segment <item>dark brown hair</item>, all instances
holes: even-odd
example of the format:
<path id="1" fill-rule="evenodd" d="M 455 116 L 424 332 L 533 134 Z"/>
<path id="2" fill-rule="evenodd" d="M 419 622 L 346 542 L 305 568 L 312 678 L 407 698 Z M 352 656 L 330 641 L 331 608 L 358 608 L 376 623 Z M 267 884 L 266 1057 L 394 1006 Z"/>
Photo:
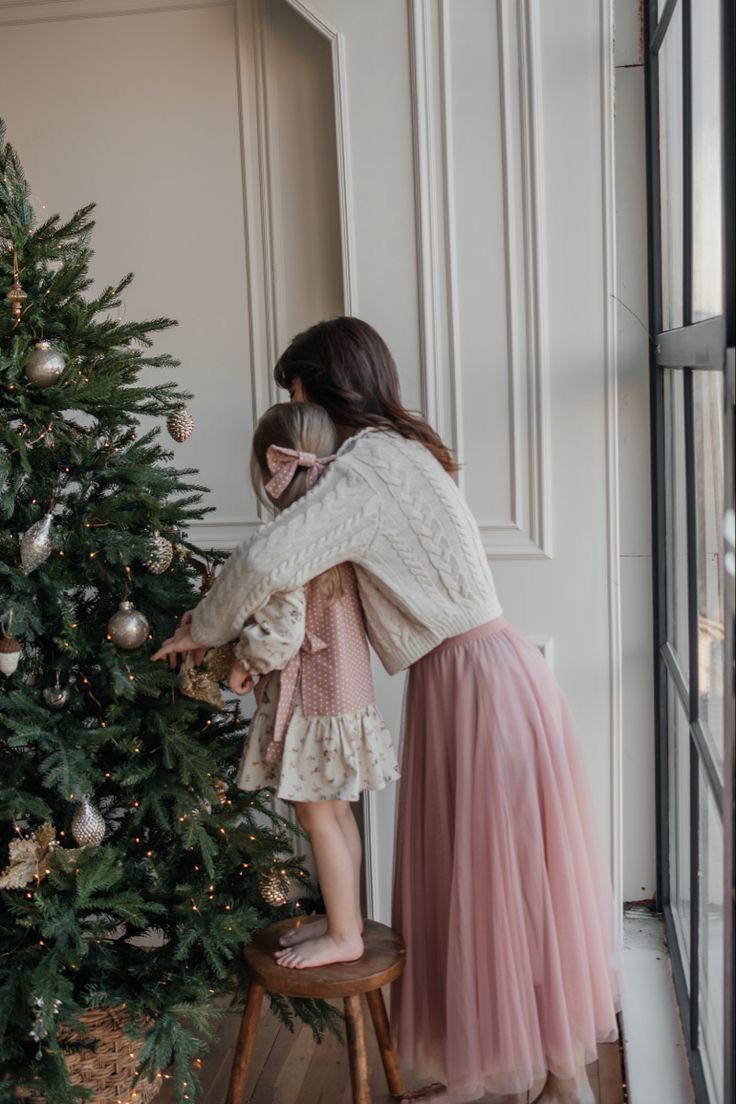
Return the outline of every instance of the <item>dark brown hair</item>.
<path id="1" fill-rule="evenodd" d="M 399 379 L 395 362 L 385 342 L 372 326 L 358 318 L 345 316 L 317 323 L 294 338 L 275 366 L 274 377 L 278 385 L 288 389 L 296 378 L 301 381 L 309 401 L 322 405 L 339 428 L 357 429 L 371 427 L 395 431 L 403 437 L 422 442 L 449 473 L 459 470 L 450 450 L 420 414 L 406 409 L 401 402 Z"/>

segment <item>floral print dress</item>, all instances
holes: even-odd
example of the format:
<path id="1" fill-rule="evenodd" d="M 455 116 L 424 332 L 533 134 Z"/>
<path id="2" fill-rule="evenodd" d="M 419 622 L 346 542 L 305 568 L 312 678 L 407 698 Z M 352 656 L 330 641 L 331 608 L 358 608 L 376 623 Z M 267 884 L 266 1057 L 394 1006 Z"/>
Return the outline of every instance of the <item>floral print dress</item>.
<path id="1" fill-rule="evenodd" d="M 256 695 L 260 700 L 250 725 L 236 780 L 244 791 L 273 786 L 279 798 L 290 801 L 357 800 L 363 790 L 378 790 L 400 777 L 391 736 L 375 704 L 367 638 L 354 569 L 348 563 L 338 566 L 342 594 L 331 602 L 318 578 L 304 587 L 272 595 L 267 604 L 245 625 L 236 644 L 236 656 L 253 675 L 261 677 Z M 284 740 L 281 761 L 270 762 L 266 752 L 274 739 Z"/>

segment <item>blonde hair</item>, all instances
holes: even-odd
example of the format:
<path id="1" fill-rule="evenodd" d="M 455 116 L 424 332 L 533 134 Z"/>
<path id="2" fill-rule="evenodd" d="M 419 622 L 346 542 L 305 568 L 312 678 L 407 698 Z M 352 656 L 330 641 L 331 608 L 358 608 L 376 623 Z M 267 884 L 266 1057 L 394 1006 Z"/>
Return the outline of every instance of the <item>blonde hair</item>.
<path id="1" fill-rule="evenodd" d="M 273 405 L 260 417 L 253 436 L 250 465 L 251 480 L 257 497 L 262 503 L 279 511 L 288 507 L 304 495 L 307 489 L 307 470 L 300 467 L 276 502 L 267 493 L 264 486 L 272 476 L 267 461 L 267 450 L 272 445 L 312 453 L 319 458 L 333 455 L 337 444 L 335 426 L 325 409 L 317 404 L 288 402 Z M 332 567 L 316 579 L 322 593 L 330 605 L 342 596 L 343 590 L 338 567 Z"/>

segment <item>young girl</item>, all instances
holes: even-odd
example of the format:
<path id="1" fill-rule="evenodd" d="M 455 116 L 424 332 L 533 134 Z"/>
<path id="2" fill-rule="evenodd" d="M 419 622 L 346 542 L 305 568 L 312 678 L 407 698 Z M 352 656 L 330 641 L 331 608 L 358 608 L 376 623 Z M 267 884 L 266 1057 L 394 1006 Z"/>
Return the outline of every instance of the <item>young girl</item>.
<path id="1" fill-rule="evenodd" d="M 252 686 L 252 676 L 260 677 L 256 692 L 258 703 L 237 775 L 237 784 L 246 791 L 272 785 L 281 799 L 295 802 L 298 819 L 310 838 L 327 917 L 295 929 L 283 938 L 284 948 L 276 954 L 281 965 L 300 968 L 358 959 L 363 953 L 360 895 L 361 842 L 350 804 L 366 789 L 379 789 L 399 777 L 390 735 L 375 705 L 368 647 L 354 570 L 349 563 L 340 563 L 300 588 L 275 594 L 244 624 L 235 648 L 238 660 L 230 675 L 230 687 L 240 694 Z M 282 404 L 274 406 L 260 419 L 253 438 L 251 477 L 260 499 L 282 511 L 303 496 L 329 467 L 335 447 L 335 427 L 324 409 L 314 404 Z"/>

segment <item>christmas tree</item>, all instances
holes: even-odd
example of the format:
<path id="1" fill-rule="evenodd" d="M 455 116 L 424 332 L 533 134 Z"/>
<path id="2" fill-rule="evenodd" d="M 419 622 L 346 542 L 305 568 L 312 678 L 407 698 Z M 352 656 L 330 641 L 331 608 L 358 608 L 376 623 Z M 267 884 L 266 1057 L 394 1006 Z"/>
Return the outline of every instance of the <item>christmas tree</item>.
<path id="1" fill-rule="evenodd" d="M 92 205 L 63 222 L 57 215 L 37 224 L 22 167 L 0 124 L 0 828 L 0 1098 L 63 1102 L 91 1098 L 68 1072 L 95 1045 L 87 1031 L 94 1018 L 128 1033 L 138 1085 L 120 1100 L 141 1101 L 152 1095 L 151 1077 L 173 1064 L 179 1101 L 197 1097 L 197 1057 L 216 1011 L 214 998 L 241 991 L 241 950 L 254 930 L 294 910 L 285 890 L 307 876 L 298 858 L 287 857 L 289 824 L 274 812 L 271 792 L 243 793 L 231 782 L 242 747 L 244 724 L 236 705 L 221 701 L 216 671 L 190 672 L 187 697 L 177 674 L 149 660 L 154 643 L 172 633 L 183 611 L 197 603 L 200 581 L 214 563 L 184 538 L 188 523 L 204 516 L 203 489 L 191 480 L 195 472 L 170 466 L 174 455 L 158 440 L 162 421 L 180 442 L 193 430 L 184 394 L 171 382 L 150 384 L 151 369 L 175 369 L 177 361 L 152 349 L 152 337 L 173 324 L 164 318 L 138 323 L 119 319 L 120 296 L 132 277 L 93 295 L 89 274 Z M 327 1016 L 325 1005 L 284 1001 L 278 1009 L 287 1020 L 295 1011 L 319 1031 Z M 143 432 L 142 416 L 159 420 Z"/>

